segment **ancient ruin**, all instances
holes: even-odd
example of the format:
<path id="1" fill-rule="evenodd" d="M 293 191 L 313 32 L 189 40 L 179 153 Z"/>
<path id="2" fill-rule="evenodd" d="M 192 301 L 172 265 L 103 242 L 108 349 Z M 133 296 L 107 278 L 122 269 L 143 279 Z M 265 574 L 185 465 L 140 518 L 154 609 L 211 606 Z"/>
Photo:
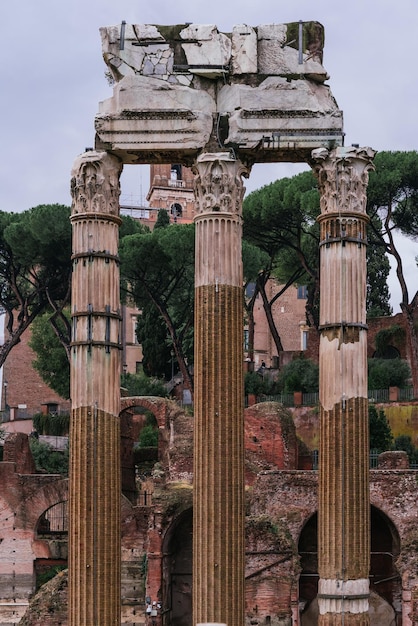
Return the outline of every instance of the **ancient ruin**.
<path id="1" fill-rule="evenodd" d="M 192 545 L 193 417 L 185 413 L 175 402 L 161 398 L 121 398 L 122 465 L 123 471 L 121 507 L 121 622 L 122 626 L 167 625 L 191 625 Z M 279 404 L 266 402 L 245 409 L 244 426 L 246 505 L 245 530 L 245 623 L 261 626 L 269 622 L 276 625 L 315 626 L 318 618 L 318 557 L 317 532 L 318 477 L 298 444 L 297 436 L 307 418 L 306 407 L 290 411 Z M 33 595 L 43 574 L 58 565 L 65 568 L 67 561 L 67 518 L 68 480 L 58 476 L 34 473 L 27 437 L 21 433 L 7 438 L 1 470 L 0 497 L 2 515 L 0 623 L 9 626 L 19 623 L 25 613 L 20 626 L 67 626 L 67 577 L 64 571 Z M 417 553 L 414 547 L 417 540 L 417 470 L 409 470 L 405 452 L 386 452 L 379 457 L 379 467 L 370 471 L 371 530 L 370 617 L 372 626 L 415 626 L 418 604 Z M 155 417 L 159 432 L 158 469 L 151 478 L 136 483 L 140 491 L 132 493 L 135 480 L 134 449 L 143 416 L 135 412 L 135 407 L 150 410 Z M 155 618 L 148 613 L 147 597 L 159 605 Z M 313 431 L 317 430 L 319 417 L 314 409 L 308 417 Z M 409 405 L 411 419 L 416 419 L 418 407 Z"/>
<path id="2" fill-rule="evenodd" d="M 234 27 L 230 34 L 220 33 L 215 25 L 121 25 L 101 29 L 103 55 L 115 84 L 112 97 L 101 104 L 96 118 L 96 148 L 77 158 L 72 175 L 74 242 L 72 384 L 73 415 L 71 432 L 69 610 L 70 626 L 115 626 L 120 621 L 119 582 L 119 391 L 120 353 L 118 330 L 120 316 L 117 241 L 119 177 L 123 164 L 173 162 L 192 166 L 196 173 L 196 250 L 194 472 L 193 523 L 193 624 L 215 622 L 243 626 L 245 619 L 243 380 L 243 344 L 241 247 L 243 176 L 249 176 L 253 163 L 288 161 L 311 163 L 317 174 L 322 197 L 321 334 L 321 428 L 319 602 L 320 624 L 368 624 L 369 511 L 365 414 L 367 404 L 365 354 L 365 194 L 373 150 L 343 146 L 342 114 L 325 82 L 328 77 L 322 63 L 323 27 L 315 22 L 300 23 Z M 345 471 L 345 462 L 355 451 L 356 465 L 354 472 Z M 336 500 L 343 501 L 343 509 L 336 508 Z"/>

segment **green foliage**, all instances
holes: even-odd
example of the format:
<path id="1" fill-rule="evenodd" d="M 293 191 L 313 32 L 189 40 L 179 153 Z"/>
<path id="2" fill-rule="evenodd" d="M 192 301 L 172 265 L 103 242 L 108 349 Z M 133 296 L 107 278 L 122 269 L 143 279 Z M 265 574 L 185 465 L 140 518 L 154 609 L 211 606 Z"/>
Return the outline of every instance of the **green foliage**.
<path id="1" fill-rule="evenodd" d="M 120 245 L 121 268 L 126 289 L 139 308 L 144 310 L 145 323 L 149 325 L 153 321 L 150 317 L 152 309 L 155 321 L 161 316 L 169 334 L 164 336 L 164 342 L 170 351 L 174 349 L 179 367 L 184 374 L 186 387 L 192 388 L 192 379 L 187 364 L 193 364 L 193 349 L 194 283 L 194 225 L 190 225 L 173 225 L 155 230 L 151 233 L 143 235 L 132 235 L 124 238 Z M 147 333 L 150 341 L 160 345 L 161 339 L 161 331 Z M 150 347 L 149 343 L 143 351 L 145 361 L 148 360 L 147 351 Z M 156 344 L 153 349 L 155 355 L 161 348 Z M 163 367 L 167 367 L 167 359 L 165 355 Z"/>
<path id="2" fill-rule="evenodd" d="M 32 364 L 34 368 L 39 374 L 44 382 L 61 397 L 67 399 L 70 394 L 70 366 L 66 351 L 59 339 L 50 322 L 51 313 L 44 313 L 36 318 L 32 324 L 31 329 L 31 337 L 29 341 L 29 345 L 35 354 L 35 359 Z M 63 320 L 57 319 L 56 324 L 64 334 L 65 331 Z M 70 319 L 70 313 L 68 309 L 64 313 L 69 323 Z"/>
<path id="3" fill-rule="evenodd" d="M 154 425 L 148 424 L 143 427 L 140 433 L 139 438 L 139 448 L 150 447 L 158 447 L 158 429 Z"/>
<path id="4" fill-rule="evenodd" d="M 370 404 L 368 412 L 369 418 L 370 449 L 375 449 L 380 453 L 386 451 L 391 450 L 393 445 L 393 437 L 390 425 L 387 419 L 383 409 L 377 410 L 374 405 Z"/>
<path id="5" fill-rule="evenodd" d="M 244 238 L 256 245 L 268 255 L 268 262 L 264 264 L 263 273 L 264 279 L 273 277 L 282 285 L 300 284 L 308 286 L 308 298 L 306 304 L 307 319 L 311 325 L 317 326 L 319 321 L 319 228 L 316 219 L 320 212 L 319 196 L 316 179 L 310 170 L 290 178 L 281 179 L 250 194 L 245 198 L 243 206 L 244 226 Z M 368 265 L 367 288 L 367 314 L 372 317 L 391 314 L 387 281 L 390 267 L 386 254 L 387 250 L 378 237 L 373 237 L 367 252 Z M 374 223 L 377 230 L 381 229 L 381 221 L 374 216 Z M 269 307 L 275 302 L 271 300 Z"/>
<path id="6" fill-rule="evenodd" d="M 413 237 L 418 236 L 418 151 L 384 151 L 377 154 L 374 159 L 375 171 L 370 173 L 368 189 L 368 213 L 374 215 L 378 210 L 383 219 L 390 218 L 389 226 L 397 228 L 405 235 Z"/>
<path id="7" fill-rule="evenodd" d="M 156 377 L 171 378 L 171 345 L 169 332 L 166 324 L 153 302 L 150 301 L 142 307 L 141 314 L 137 319 L 137 327 L 136 329 L 138 342 L 141 344 L 143 357 L 142 362 L 144 372 L 147 376 Z"/>
<path id="8" fill-rule="evenodd" d="M 388 284 L 387 282 L 390 270 L 390 263 L 384 246 L 381 245 L 380 239 L 374 236 L 374 231 L 369 228 L 369 244 L 366 251 L 367 257 L 367 278 L 366 305 L 367 317 L 372 318 L 382 316 L 388 316 L 392 315 L 392 308 L 390 305 L 390 296 Z M 380 220 L 375 216 L 373 219 L 375 223 L 375 229 L 380 231 L 381 227 Z"/>
<path id="9" fill-rule="evenodd" d="M 160 209 L 158 212 L 157 219 L 155 224 L 154 229 L 165 228 L 169 226 L 170 224 L 170 217 L 168 213 L 169 212 L 164 209 Z"/>
<path id="10" fill-rule="evenodd" d="M 69 414 L 65 414 L 55 415 L 38 413 L 33 416 L 33 425 L 38 434 L 42 435 L 63 436 L 68 435 L 69 429 L 70 418 Z"/>
<path id="11" fill-rule="evenodd" d="M 411 436 L 407 435 L 402 435 L 395 438 L 394 447 L 395 450 L 400 450 L 405 451 L 408 455 L 410 464 L 418 464 L 418 450 L 413 444 Z"/>
<path id="12" fill-rule="evenodd" d="M 411 371 L 407 362 L 398 358 L 392 359 L 374 359 L 368 359 L 368 389 L 386 389 L 392 386 L 396 386 L 402 388 L 406 386 L 407 382 L 411 375 Z"/>
<path id="13" fill-rule="evenodd" d="M 70 366 L 67 351 L 70 339 L 71 317 L 69 308 L 64 308 L 58 316 L 48 307 L 47 311 L 37 316 L 31 324 L 31 335 L 29 344 L 35 355 L 33 366 L 45 383 L 61 397 L 67 399 L 70 394 Z M 128 216 L 121 216 L 122 221 L 119 234 L 121 239 L 127 236 L 138 234 L 145 234 L 150 232 L 148 227 L 144 226 L 139 222 Z M 57 247 L 62 247 L 71 256 L 71 251 L 67 247 L 65 241 L 54 241 Z M 59 217 L 58 222 L 63 218 Z"/>
<path id="14" fill-rule="evenodd" d="M 8 314 L 8 335 L 0 350 L 0 367 L 12 348 L 20 340 L 20 336 L 38 315 L 51 306 L 58 310 L 68 301 L 70 293 L 71 259 L 71 239 L 70 208 L 62 205 L 40 205 L 19 214 L 0 212 L 0 304 Z"/>
<path id="15" fill-rule="evenodd" d="M 54 578 L 57 574 L 66 569 L 67 569 L 67 565 L 55 565 L 46 569 L 36 575 L 36 590 L 39 590 L 39 588 Z"/>
<path id="16" fill-rule="evenodd" d="M 265 252 L 255 245 L 243 239 L 242 244 L 242 255 L 244 279 L 246 283 L 255 282 L 260 271 L 269 264 L 269 256 Z"/>
<path id="17" fill-rule="evenodd" d="M 301 391 L 305 393 L 317 392 L 319 388 L 319 366 L 311 360 L 302 357 L 292 360 L 291 362 L 284 366 L 280 374 L 279 383 L 282 389 L 286 393 L 292 393 L 296 391 Z"/>
<path id="18" fill-rule="evenodd" d="M 30 437 L 30 446 L 35 463 L 38 472 L 53 474 L 60 474 L 66 476 L 68 475 L 69 458 L 68 447 L 65 452 L 56 451 L 49 445 L 40 441 L 34 437 Z"/>
<path id="19" fill-rule="evenodd" d="M 264 376 L 257 372 L 246 372 L 244 382 L 245 395 L 252 394 L 259 396 L 260 395 L 275 395 L 277 392 L 277 384 L 266 375 Z"/>
<path id="20" fill-rule="evenodd" d="M 134 374 L 126 373 L 121 376 L 121 386 L 127 390 L 129 396 L 150 396 L 167 397 L 168 393 L 163 381 L 159 380 L 155 378 L 151 378 L 142 373 L 143 374 Z"/>
<path id="21" fill-rule="evenodd" d="M 310 284 L 310 295 L 306 306 L 311 315 L 315 318 L 315 308 L 314 304 L 318 287 L 319 261 L 318 245 L 319 231 L 316 219 L 320 211 L 319 204 L 319 196 L 316 179 L 310 170 L 294 177 L 281 179 L 250 194 L 245 199 L 243 205 L 244 224 L 243 229 L 244 239 L 260 248 L 267 256 L 262 272 L 263 281 L 258 284 L 262 290 L 268 279 L 274 277 L 282 284 Z M 281 349 L 278 340 L 275 339 L 277 350 Z M 267 305 L 271 308 L 275 301 L 270 301 Z"/>
<path id="22" fill-rule="evenodd" d="M 121 225 L 119 229 L 119 238 L 122 239 L 126 236 L 134 234 L 141 234 L 149 233 L 150 229 L 137 220 L 129 216 L 121 215 Z"/>

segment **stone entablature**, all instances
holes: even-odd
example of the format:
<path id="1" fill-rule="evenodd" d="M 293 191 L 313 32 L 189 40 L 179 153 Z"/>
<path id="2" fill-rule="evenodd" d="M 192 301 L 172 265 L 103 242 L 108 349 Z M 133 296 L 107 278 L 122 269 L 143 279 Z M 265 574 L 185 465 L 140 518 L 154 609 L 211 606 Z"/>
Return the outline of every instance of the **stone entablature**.
<path id="1" fill-rule="evenodd" d="M 171 26 L 141 25 L 122 25 L 101 28 L 103 56 L 115 85 L 113 97 L 101 103 L 96 118 L 96 148 L 114 152 L 126 163 L 180 162 L 191 165 L 198 154 L 211 141 L 217 149 L 232 149 L 235 155 L 245 156 L 252 162 L 299 161 L 308 160 L 312 149 L 323 147 L 332 148 L 343 144 L 343 127 L 342 114 L 325 82 L 328 76 L 322 64 L 323 26 L 316 22 L 256 26 L 236 25 L 230 34 L 220 33 L 215 25 L 188 24 Z"/>

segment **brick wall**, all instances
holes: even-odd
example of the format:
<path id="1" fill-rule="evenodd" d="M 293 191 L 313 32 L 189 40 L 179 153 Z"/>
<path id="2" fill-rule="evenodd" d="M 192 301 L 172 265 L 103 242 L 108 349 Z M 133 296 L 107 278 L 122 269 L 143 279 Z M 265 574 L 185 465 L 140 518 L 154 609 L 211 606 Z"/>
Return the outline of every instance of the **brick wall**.
<path id="1" fill-rule="evenodd" d="M 42 410 L 42 404 L 55 403 L 63 407 L 69 408 L 68 401 L 60 397 L 43 382 L 39 375 L 34 369 L 32 365 L 35 356 L 28 344 L 30 337 L 30 328 L 23 333 L 20 342 L 11 351 L 4 365 L 3 380 L 7 381 L 7 404 L 11 407 L 18 407 L 20 404 L 22 407 L 19 411 L 19 415 L 25 416 L 26 412 L 29 416 Z"/>

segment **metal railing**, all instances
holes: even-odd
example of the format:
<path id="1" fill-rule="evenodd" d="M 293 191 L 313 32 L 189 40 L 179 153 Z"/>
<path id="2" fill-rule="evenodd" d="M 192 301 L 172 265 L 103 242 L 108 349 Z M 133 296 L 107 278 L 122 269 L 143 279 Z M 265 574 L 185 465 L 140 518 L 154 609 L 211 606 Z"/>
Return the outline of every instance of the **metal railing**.
<path id="1" fill-rule="evenodd" d="M 256 403 L 267 402 L 277 402 L 285 406 L 292 407 L 296 406 L 295 397 L 293 393 L 287 394 L 282 393 L 275 395 L 268 395 L 262 394 L 256 397 Z M 390 393 L 389 389 L 382 389 L 380 390 L 368 390 L 368 396 L 369 402 L 376 403 L 390 403 Z M 315 406 L 319 405 L 319 392 L 312 392 L 310 393 L 302 393 L 302 406 Z M 410 386 L 409 388 L 399 389 L 398 401 L 408 402 L 414 399 L 413 389 Z M 245 397 L 245 407 L 249 406 L 248 396 Z"/>

